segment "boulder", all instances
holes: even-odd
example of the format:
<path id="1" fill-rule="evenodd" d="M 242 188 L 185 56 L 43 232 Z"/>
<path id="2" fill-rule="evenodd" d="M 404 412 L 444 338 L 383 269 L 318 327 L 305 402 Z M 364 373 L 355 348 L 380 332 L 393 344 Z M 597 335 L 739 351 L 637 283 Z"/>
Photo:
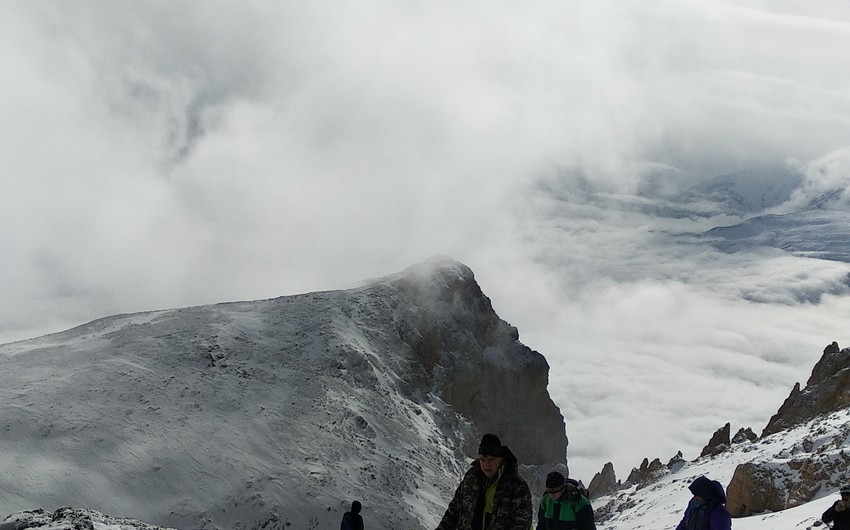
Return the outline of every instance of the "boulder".
<path id="1" fill-rule="evenodd" d="M 801 456 L 785 460 L 777 460 L 766 462 L 750 462 L 737 466 L 727 489 L 727 508 L 733 517 L 742 517 L 766 511 L 774 512 L 802 505 L 810 501 L 823 490 L 836 489 L 845 483 L 850 473 L 850 455 L 846 455 L 841 451 L 822 454 L 801 452 Z"/>

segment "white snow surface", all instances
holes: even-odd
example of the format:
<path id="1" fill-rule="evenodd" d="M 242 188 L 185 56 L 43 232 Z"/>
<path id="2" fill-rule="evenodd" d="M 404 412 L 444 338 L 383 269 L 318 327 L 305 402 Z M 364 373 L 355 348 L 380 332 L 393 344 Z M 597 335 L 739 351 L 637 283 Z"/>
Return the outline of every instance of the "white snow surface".
<path id="1" fill-rule="evenodd" d="M 694 479 L 702 475 L 718 481 L 727 487 L 738 465 L 748 462 L 783 464 L 793 460 L 800 461 L 827 457 L 831 454 L 846 452 L 850 441 L 850 411 L 844 410 L 824 417 L 820 417 L 798 427 L 769 436 L 755 442 L 747 442 L 733 445 L 728 451 L 712 457 L 703 457 L 661 472 L 657 478 L 645 487 L 633 486 L 593 501 L 596 510 L 609 503 L 616 505 L 632 504 L 605 522 L 597 525 L 600 530 L 674 529 L 680 521 L 691 495 L 687 487 Z M 821 488 L 812 500 L 804 504 L 779 511 L 732 519 L 732 528 L 736 530 L 800 530 L 820 527 L 825 528 L 820 520 L 822 514 L 838 497 L 839 486 L 850 483 L 850 478 L 843 472 L 836 472 L 820 483 Z M 790 476 L 788 493 L 790 498 L 795 483 Z"/>
<path id="2" fill-rule="evenodd" d="M 334 528 L 353 497 L 362 500 L 367 529 L 433 529 L 470 459 L 447 441 L 460 425 L 446 424 L 442 402 L 414 403 L 396 390 L 397 369 L 391 360 L 375 355 L 363 306 L 346 302 L 338 291 L 259 301 L 114 316 L 58 334 L 0 346 L 0 417 L 4 447 L 0 455 L 0 511 L 7 513 L 71 505 L 93 511 L 96 530 L 136 528 L 98 514 L 110 513 L 177 528 Z M 737 465 L 747 462 L 785 462 L 846 451 L 850 432 L 850 411 L 843 411 L 758 441 L 734 445 L 726 452 L 672 467 L 645 486 L 632 486 L 593 501 L 597 511 L 617 514 L 599 523 L 600 530 L 631 530 L 676 527 L 690 496 L 686 485 L 702 474 L 728 485 Z M 815 499 L 799 507 L 732 520 L 734 529 L 784 530 L 813 528 L 848 476 L 836 475 L 824 481 Z M 248 356 L 231 359 L 221 345 L 249 337 L 266 337 L 247 348 Z M 157 339 L 177 332 L 188 339 L 181 353 L 160 349 Z M 329 335 L 346 354 L 329 365 L 323 351 Z M 305 330 L 297 325 L 318 307 L 325 311 L 319 327 Z M 220 513 L 204 506 L 206 499 L 221 499 Z M 344 375 L 338 381 L 321 376 L 334 367 Z M 345 378 L 368 379 L 370 385 L 348 385 Z M 507 363 L 509 358 L 487 351 L 492 362 Z M 281 508 L 258 517 L 272 500 Z M 294 357 L 277 354 L 292 347 L 300 353 Z M 313 443 L 297 446 L 291 442 L 308 437 Z M 249 379 L 269 383 L 261 386 L 243 384 Z M 362 291 L 361 303 L 376 303 Z M 185 365 L 216 369 L 184 370 Z M 55 522 L 37 528 L 60 529 Z M 380 288 L 381 280 L 361 289 Z"/>
<path id="3" fill-rule="evenodd" d="M 440 402 L 415 403 L 398 392 L 397 367 L 372 352 L 368 329 L 351 324 L 362 310 L 333 291 L 270 300 L 151 312 L 104 319 L 58 334 L 0 346 L 0 427 L 4 446 L 0 456 L 0 513 L 72 505 L 176 527 L 258 528 L 269 521 L 258 515 L 269 511 L 295 528 L 332 528 L 354 498 L 361 500 L 372 528 L 391 528 L 379 521 L 391 512 L 414 528 L 433 527 L 466 463 L 458 448 L 445 446 L 447 424 L 436 425 Z M 260 341 L 245 346 L 242 358 L 228 358 L 226 345 L 241 342 L 245 337 L 261 337 Z M 177 352 L 164 349 L 158 339 L 175 333 L 186 339 Z M 300 327 L 317 308 L 324 311 L 315 330 Z M 334 342 L 340 358 L 329 358 L 325 349 Z M 209 499 L 221 500 L 218 510 L 209 510 Z M 294 508 L 289 512 L 268 507 L 272 504 Z M 400 503 L 401 498 L 416 499 L 415 503 Z"/>
<path id="4" fill-rule="evenodd" d="M 727 451 L 718 455 L 681 463 L 658 473 L 653 481 L 641 486 L 629 486 L 610 495 L 595 499 L 593 503 L 597 511 L 615 508 L 616 515 L 596 525 L 599 530 L 672 529 L 676 527 L 691 496 L 686 487 L 697 477 L 703 475 L 728 485 L 738 465 L 747 462 L 774 463 L 778 465 L 794 460 L 801 461 L 847 451 L 850 434 L 850 411 L 846 410 L 814 419 L 805 424 L 767 437 L 757 441 L 735 444 Z M 836 473 L 822 481 L 820 490 L 810 502 L 775 513 L 765 513 L 733 519 L 732 528 L 738 530 L 808 530 L 823 527 L 819 516 L 838 498 L 836 493 L 839 486 L 850 481 L 845 473 Z M 434 489 L 423 486 L 416 490 L 405 492 L 400 496 L 420 507 L 423 514 L 447 500 Z M 90 510 L 82 510 L 92 518 L 95 530 L 120 530 L 149 529 L 143 523 L 130 520 L 118 520 Z M 292 484 L 284 492 L 290 502 L 300 502 L 310 487 L 307 477 L 303 483 Z M 367 528 L 391 529 L 397 527 L 386 525 L 367 505 L 363 512 Z M 318 515 L 304 528 L 335 528 L 336 520 Z M 45 522 L 42 526 L 31 527 L 43 530 L 65 530 L 73 527 Z M 424 527 L 435 526 L 434 518 L 425 516 L 421 521 Z M 314 461 L 315 470 L 321 471 L 325 463 Z M 14 474 L 15 478 L 24 479 L 22 474 Z M 416 427 L 429 428 L 424 422 Z M 793 490 L 793 479 L 788 485 Z M 5 520 L 12 520 L 16 513 Z M 459 467 L 466 464 L 458 462 Z"/>

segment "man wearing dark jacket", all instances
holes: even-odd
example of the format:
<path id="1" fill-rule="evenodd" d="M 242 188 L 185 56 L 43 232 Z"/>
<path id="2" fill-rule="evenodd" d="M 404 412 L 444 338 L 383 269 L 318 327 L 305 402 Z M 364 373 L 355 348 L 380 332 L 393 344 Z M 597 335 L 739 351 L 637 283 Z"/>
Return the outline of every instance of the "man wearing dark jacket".
<path id="1" fill-rule="evenodd" d="M 588 498 L 579 491 L 578 482 L 572 479 L 565 478 L 560 472 L 554 471 L 548 474 L 546 480 L 546 492 L 541 499 L 537 519 L 537 530 L 596 530 L 592 507 Z"/>
<path id="2" fill-rule="evenodd" d="M 850 530 L 850 501 L 850 486 L 845 486 L 840 489 L 841 499 L 837 501 L 828 509 L 823 513 L 822 518 L 823 522 L 828 526 L 832 523 L 832 530 Z"/>
<path id="3" fill-rule="evenodd" d="M 731 530 L 731 517 L 725 506 L 726 496 L 723 486 L 717 481 L 711 480 L 704 476 L 700 476 L 688 487 L 693 496 L 687 507 L 683 518 L 675 530 Z"/>
<path id="4" fill-rule="evenodd" d="M 479 447 L 479 455 L 461 481 L 439 525 L 436 530 L 529 530 L 532 522 L 532 507 L 530 490 L 524 479 L 518 474 L 516 458 L 507 446 L 502 445 L 500 440 L 495 434 L 484 434 Z"/>

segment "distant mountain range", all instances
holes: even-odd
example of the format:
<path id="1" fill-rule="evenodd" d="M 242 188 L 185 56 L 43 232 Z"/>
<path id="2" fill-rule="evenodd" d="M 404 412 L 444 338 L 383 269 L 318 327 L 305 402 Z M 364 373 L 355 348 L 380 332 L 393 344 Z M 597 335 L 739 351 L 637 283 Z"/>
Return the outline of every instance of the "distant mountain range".
<path id="1" fill-rule="evenodd" d="M 715 227 L 704 234 L 704 239 L 723 251 L 733 252 L 760 247 L 772 247 L 798 255 L 833 261 L 850 262 L 850 210 L 840 198 L 845 193 L 843 189 L 823 190 L 812 196 L 791 202 L 792 197 L 804 182 L 803 175 L 788 168 L 767 168 L 749 171 L 742 171 L 705 180 L 676 197 L 675 202 L 681 205 L 684 212 L 689 209 L 703 215 L 708 213 L 740 216 L 744 221 L 732 225 Z"/>
<path id="2" fill-rule="evenodd" d="M 685 205 L 711 206 L 702 211 L 732 215 L 750 215 L 763 212 L 787 202 L 793 193 L 803 182 L 803 176 L 798 171 L 782 166 L 773 166 L 739 171 L 706 179 L 674 197 L 672 201 Z"/>

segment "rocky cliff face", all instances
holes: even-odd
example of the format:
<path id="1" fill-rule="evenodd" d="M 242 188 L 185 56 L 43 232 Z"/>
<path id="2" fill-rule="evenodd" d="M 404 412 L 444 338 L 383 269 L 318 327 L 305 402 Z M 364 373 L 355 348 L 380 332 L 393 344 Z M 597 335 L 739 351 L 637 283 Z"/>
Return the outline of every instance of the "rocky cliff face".
<path id="1" fill-rule="evenodd" d="M 7 464 L 0 476 L 0 512 L 9 513 L 41 507 L 84 506 L 177 528 L 333 528 L 353 498 L 362 501 L 370 528 L 434 528 L 485 432 L 496 432 L 515 453 L 529 475 L 565 464 L 566 440 L 563 418 L 547 394 L 548 366 L 543 356 L 519 343 L 517 330 L 498 317 L 468 267 L 448 259 L 436 259 L 355 289 L 110 317 L 56 335 L 0 346 L 0 403 L 4 404 L 0 441 Z"/>
<path id="2" fill-rule="evenodd" d="M 770 420 L 760 436 L 764 437 L 804 422 L 817 416 L 842 409 L 850 406 L 850 348 L 840 349 L 836 341 L 825 347 L 822 357 L 815 366 L 805 388 L 801 390 L 798 382 L 778 411 Z"/>
<path id="3" fill-rule="evenodd" d="M 520 343 L 517 329 L 500 319 L 475 280 L 472 271 L 465 266 L 437 261 L 443 265 L 434 269 L 434 262 L 412 267 L 388 283 L 402 295 L 397 299 L 403 302 L 394 310 L 398 333 L 425 374 L 420 380 L 412 379 L 415 389 L 434 392 L 475 425 L 476 435 L 468 439 L 465 449 L 468 455 L 476 454 L 479 435 L 488 432 L 498 433 L 509 444 L 521 463 L 531 464 L 564 462 L 567 443 L 563 417 L 548 395 L 548 365 L 543 356 Z"/>

